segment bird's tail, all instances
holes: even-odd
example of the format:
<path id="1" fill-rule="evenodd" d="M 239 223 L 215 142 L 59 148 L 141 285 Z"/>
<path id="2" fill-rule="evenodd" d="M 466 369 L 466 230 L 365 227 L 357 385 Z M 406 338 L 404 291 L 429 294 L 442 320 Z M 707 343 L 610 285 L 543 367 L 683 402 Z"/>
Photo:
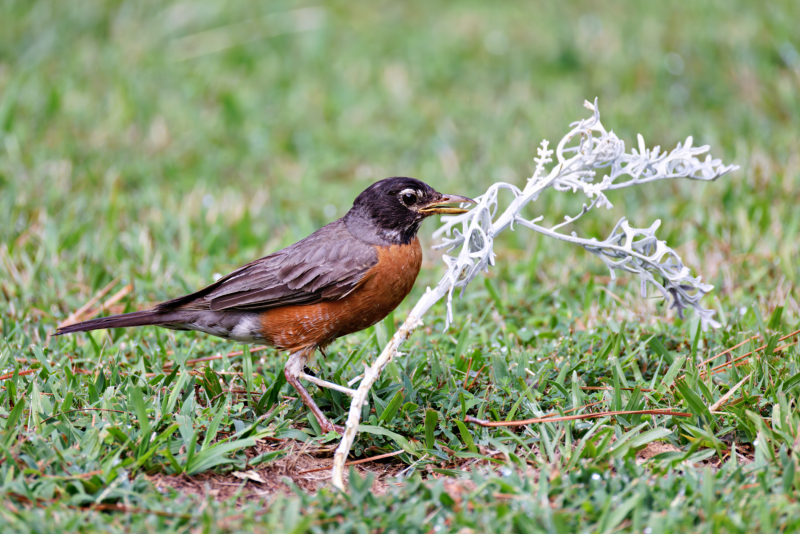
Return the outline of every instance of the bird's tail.
<path id="1" fill-rule="evenodd" d="M 144 326 L 153 325 L 165 325 L 173 323 L 179 320 L 175 312 L 168 312 L 153 310 L 146 310 L 129 313 L 99 318 L 65 326 L 58 329 L 54 335 L 58 336 L 68 334 L 103 329 Z"/>

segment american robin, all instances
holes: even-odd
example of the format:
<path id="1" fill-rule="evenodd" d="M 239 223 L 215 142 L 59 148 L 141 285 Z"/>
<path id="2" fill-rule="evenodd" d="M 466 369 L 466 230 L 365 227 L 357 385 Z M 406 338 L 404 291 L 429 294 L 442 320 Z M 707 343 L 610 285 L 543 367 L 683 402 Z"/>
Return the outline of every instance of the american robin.
<path id="1" fill-rule="evenodd" d="M 471 199 L 453 195 L 443 195 L 418 179 L 395 177 L 376 182 L 361 193 L 345 216 L 325 226 L 299 242 L 239 268 L 197 292 L 158 304 L 153 309 L 89 320 L 58 329 L 56 335 L 103 329 L 154 325 L 176 330 L 195 330 L 243 343 L 263 343 L 291 353 L 284 370 L 287 380 L 297 391 L 325 432 L 343 430 L 327 419 L 300 382 L 299 378 L 352 394 L 348 388 L 321 380 L 305 372 L 307 361 L 339 337 L 362 330 L 380 321 L 399 305 L 411 290 L 421 267 L 422 255 L 417 233 L 423 219 L 434 214 L 460 214 L 468 210 L 450 204 L 475 203 Z"/>

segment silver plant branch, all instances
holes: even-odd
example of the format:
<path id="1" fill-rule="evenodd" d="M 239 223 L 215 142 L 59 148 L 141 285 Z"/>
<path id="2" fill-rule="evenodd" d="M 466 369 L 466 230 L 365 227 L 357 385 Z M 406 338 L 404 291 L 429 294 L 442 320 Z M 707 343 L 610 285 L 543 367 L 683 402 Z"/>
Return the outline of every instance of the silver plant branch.
<path id="1" fill-rule="evenodd" d="M 609 269 L 613 280 L 617 271 L 639 275 L 641 296 L 646 296 L 648 283 L 663 295 L 682 316 L 685 309 L 692 308 L 698 316 L 703 328 L 718 326 L 713 311 L 703 308 L 700 301 L 713 287 L 692 276 L 676 252 L 655 236 L 661 221 L 656 221 L 648 228 L 633 228 L 623 217 L 605 240 L 580 238 L 573 232 L 568 235 L 557 230 L 577 220 L 593 209 L 612 205 L 603 192 L 665 179 L 683 178 L 710 181 L 739 168 L 735 165 L 726 166 L 707 155 L 702 161 L 697 157 L 709 151 L 709 146 L 693 147 L 691 137 L 670 152 L 661 152 L 660 147 L 646 148 L 642 136 L 638 135 L 638 148 L 626 153 L 624 142 L 601 124 L 597 100 L 583 104 L 593 113 L 591 117 L 570 125 L 572 129 L 559 143 L 554 152 L 544 140 L 538 150 L 535 171 L 523 190 L 508 183 L 494 183 L 478 200 L 478 205 L 465 214 L 444 218 L 444 224 L 433 234 L 443 242 L 434 248 L 459 249 L 458 256 L 443 256 L 448 270 L 435 288 L 427 290 L 372 366 L 365 366 L 364 377 L 354 395 L 343 436 L 334 457 L 332 480 L 335 487 L 344 489 L 343 473 L 345 461 L 357 433 L 362 407 L 372 386 L 386 365 L 398 354 L 398 350 L 428 310 L 443 297 L 447 298 L 446 329 L 453 321 L 452 298 L 456 288 L 463 290 L 479 273 L 494 265 L 493 243 L 496 236 L 517 224 L 550 237 L 579 245 L 600 258 Z M 578 214 L 550 227 L 539 224 L 543 218 L 526 219 L 519 213 L 549 187 L 561 192 L 584 193 L 589 201 Z M 503 190 L 513 194 L 509 205 L 498 215 L 498 196 Z M 607 173 L 599 182 L 594 180 L 598 171 Z M 554 154 L 557 162 L 546 172 Z"/>

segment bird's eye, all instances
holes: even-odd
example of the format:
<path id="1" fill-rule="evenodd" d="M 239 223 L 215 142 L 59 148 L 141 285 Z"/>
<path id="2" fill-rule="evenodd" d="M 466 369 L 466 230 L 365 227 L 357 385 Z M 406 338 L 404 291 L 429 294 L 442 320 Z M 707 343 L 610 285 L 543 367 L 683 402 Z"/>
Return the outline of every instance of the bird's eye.
<path id="1" fill-rule="evenodd" d="M 411 206 L 415 204 L 417 201 L 417 197 L 415 194 L 411 193 L 406 193 L 402 195 L 402 199 L 403 203 L 407 206 Z"/>

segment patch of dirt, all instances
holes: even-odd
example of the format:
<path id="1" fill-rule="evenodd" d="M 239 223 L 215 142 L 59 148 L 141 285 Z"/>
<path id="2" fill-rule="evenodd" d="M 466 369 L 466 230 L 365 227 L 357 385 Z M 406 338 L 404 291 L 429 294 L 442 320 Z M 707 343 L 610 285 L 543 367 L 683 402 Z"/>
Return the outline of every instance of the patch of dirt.
<path id="1" fill-rule="evenodd" d="M 249 458 L 265 453 L 283 450 L 287 451 L 284 457 L 245 470 L 219 474 L 208 472 L 193 476 L 182 475 L 174 476 L 159 474 L 146 477 L 160 490 L 174 489 L 179 492 L 205 497 L 210 496 L 217 501 L 234 499 L 240 502 L 255 500 L 264 501 L 277 494 L 291 492 L 289 483 L 312 495 L 320 489 L 330 485 L 332 463 L 335 447 L 311 442 L 305 444 L 290 440 L 278 441 L 259 441 L 256 447 L 245 452 Z M 352 466 L 362 478 L 371 473 L 374 477 L 372 492 L 377 495 L 386 494 L 391 485 L 397 485 L 396 476 L 408 466 L 395 457 L 388 457 Z M 444 479 L 444 489 L 458 505 L 476 487 L 472 481 L 451 477 L 436 472 L 430 464 L 418 472 L 426 479 Z M 467 471 L 482 469 L 493 470 L 499 466 L 484 459 L 458 459 L 452 456 L 449 461 L 443 462 L 437 467 Z M 651 442 L 636 454 L 636 462 L 641 464 L 664 452 L 682 452 L 680 448 L 664 442 Z M 480 452 L 488 458 L 505 459 L 502 453 L 481 447 Z M 536 482 L 540 474 L 531 460 L 525 472 Z M 720 460 L 715 456 L 699 463 L 715 468 Z M 738 458 L 740 462 L 747 463 L 751 460 L 739 453 Z M 345 484 L 349 485 L 349 466 L 345 471 Z M 535 447 L 531 454 L 540 455 Z M 506 497 L 498 493 L 498 498 Z"/>
<path id="2" fill-rule="evenodd" d="M 650 442 L 641 450 L 637 452 L 636 461 L 639 464 L 643 463 L 648 460 L 659 454 L 667 452 L 681 452 L 681 449 L 668 443 L 658 442 Z"/>
<path id="3" fill-rule="evenodd" d="M 194 494 L 202 497 L 211 496 L 217 501 L 235 498 L 239 500 L 263 500 L 277 493 L 290 493 L 288 480 L 304 491 L 313 494 L 323 487 L 330 485 L 333 448 L 309 447 L 297 442 L 287 440 L 276 447 L 271 442 L 259 442 L 257 446 L 248 451 L 248 456 L 253 457 L 259 454 L 279 450 L 288 450 L 287 455 L 282 458 L 256 466 L 244 471 L 236 471 L 225 474 L 217 474 L 209 471 L 195 476 L 179 475 L 175 476 L 159 474 L 146 477 L 160 490 L 173 489 L 182 493 Z M 362 478 L 371 473 L 375 476 L 371 492 L 377 495 L 385 494 L 389 487 L 388 481 L 407 466 L 393 457 L 353 466 Z M 349 467 L 345 471 L 345 484 L 349 484 Z"/>
<path id="4" fill-rule="evenodd" d="M 637 464 L 641 464 L 662 453 L 667 452 L 686 452 L 685 450 L 674 446 L 668 443 L 658 442 L 651 442 L 643 449 L 639 451 L 636 456 L 636 460 Z M 741 444 L 737 446 L 736 457 L 736 462 L 741 465 L 749 464 L 754 462 L 755 450 L 748 444 Z M 730 458 L 731 450 L 729 447 L 728 451 L 723 451 L 723 458 L 715 455 L 695 463 L 696 466 L 707 466 L 715 470 L 721 468 L 724 461 L 726 461 Z"/>

